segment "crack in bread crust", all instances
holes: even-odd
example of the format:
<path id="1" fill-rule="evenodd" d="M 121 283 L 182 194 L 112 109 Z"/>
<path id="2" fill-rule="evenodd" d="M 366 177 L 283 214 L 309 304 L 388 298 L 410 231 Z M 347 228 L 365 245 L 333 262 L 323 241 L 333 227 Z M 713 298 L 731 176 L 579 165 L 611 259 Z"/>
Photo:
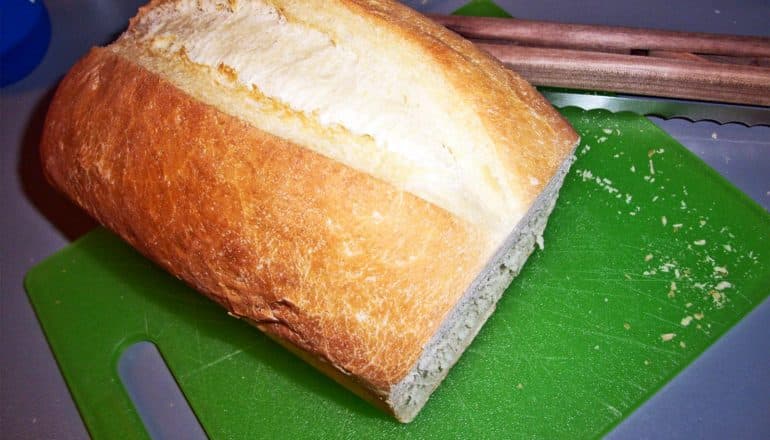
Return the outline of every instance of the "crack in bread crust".
<path id="1" fill-rule="evenodd" d="M 177 0 L 146 9 L 112 49 L 165 77 L 192 96 L 278 136 L 283 137 L 403 189 L 501 237 L 511 230 L 525 210 L 521 195 L 529 196 L 530 184 L 519 194 L 506 169 L 485 125 L 457 85 L 450 82 L 451 70 L 477 60 L 465 52 L 457 52 L 449 40 L 431 36 L 432 46 L 422 47 L 412 34 L 397 32 L 372 35 L 364 23 L 350 17 L 357 4 L 329 2 L 317 12 L 333 9 L 339 16 L 335 20 L 320 21 L 292 1 L 242 1 L 235 7 L 225 7 L 214 1 Z M 282 109 L 244 104 L 237 88 L 257 89 L 261 100 L 280 102 Z M 274 111 L 285 114 L 287 109 L 304 117 L 309 124 L 276 124 Z M 503 107 L 489 107 L 478 111 L 486 116 L 529 107 L 513 99 Z M 232 81 L 213 85 L 210 73 L 197 74 L 202 66 L 219 70 Z M 328 127 L 342 128 L 349 136 L 338 137 L 344 142 L 317 142 L 330 137 L 323 130 Z M 348 143 L 346 138 L 366 138 L 364 143 Z M 342 38 L 357 30 L 358 39 Z M 446 73 L 436 68 L 450 62 Z M 539 130 L 552 130 L 541 121 Z M 361 16 L 375 21 L 380 16 Z M 178 62 L 181 53 L 187 62 Z"/>

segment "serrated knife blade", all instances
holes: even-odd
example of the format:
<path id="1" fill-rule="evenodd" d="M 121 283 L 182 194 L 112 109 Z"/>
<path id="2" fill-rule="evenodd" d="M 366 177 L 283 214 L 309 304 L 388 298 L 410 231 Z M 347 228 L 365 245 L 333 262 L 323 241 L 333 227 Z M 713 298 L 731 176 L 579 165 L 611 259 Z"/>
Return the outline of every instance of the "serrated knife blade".
<path id="1" fill-rule="evenodd" d="M 678 118 L 684 118 L 694 122 L 703 121 L 712 121 L 720 124 L 737 123 L 745 125 L 749 127 L 757 125 L 770 126 L 770 107 L 764 107 L 680 100 L 619 95 L 610 96 L 575 93 L 547 90 L 540 91 L 556 108 L 574 106 L 585 110 L 604 109 L 613 112 L 628 111 L 646 116 L 657 116 L 665 119 Z"/>

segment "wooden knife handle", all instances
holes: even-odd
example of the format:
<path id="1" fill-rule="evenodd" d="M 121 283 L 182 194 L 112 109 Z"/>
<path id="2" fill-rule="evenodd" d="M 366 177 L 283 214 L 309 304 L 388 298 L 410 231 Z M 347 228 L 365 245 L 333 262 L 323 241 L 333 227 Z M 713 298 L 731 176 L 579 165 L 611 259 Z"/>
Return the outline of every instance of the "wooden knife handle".
<path id="1" fill-rule="evenodd" d="M 625 93 L 770 106 L 770 38 L 666 31 L 620 27 L 597 26 L 495 18 L 450 16 L 432 16 L 435 20 L 469 39 L 537 85 L 620 92 Z"/>
<path id="2" fill-rule="evenodd" d="M 508 45 L 477 43 L 481 47 L 530 81 L 538 85 L 620 92 L 638 94 L 769 106 L 770 102 L 770 68 L 741 65 L 726 66 L 718 63 L 590 52 L 561 49 L 534 48 Z"/>

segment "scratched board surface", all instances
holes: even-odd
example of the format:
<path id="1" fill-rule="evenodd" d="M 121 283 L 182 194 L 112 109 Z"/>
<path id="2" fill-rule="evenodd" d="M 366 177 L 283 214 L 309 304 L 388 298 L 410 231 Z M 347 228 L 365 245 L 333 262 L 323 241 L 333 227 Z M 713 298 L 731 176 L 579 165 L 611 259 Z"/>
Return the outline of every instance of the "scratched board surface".
<path id="1" fill-rule="evenodd" d="M 105 230 L 98 229 L 34 268 L 27 278 L 27 289 L 60 367 L 91 434 L 96 438 L 141 438 L 147 435 L 117 376 L 116 363 L 123 349 L 139 340 L 155 342 L 208 435 L 216 438 L 295 437 L 364 438 L 384 435 L 411 438 L 445 438 L 452 436 L 589 438 L 607 432 L 669 380 L 768 295 L 770 283 L 770 215 L 645 118 L 636 115 L 566 109 L 565 113 L 584 138 L 544 236 L 545 248 L 535 252 L 498 305 L 497 310 L 413 424 L 400 425 L 301 362 L 248 325 L 227 316 L 223 310 L 151 264 Z"/>

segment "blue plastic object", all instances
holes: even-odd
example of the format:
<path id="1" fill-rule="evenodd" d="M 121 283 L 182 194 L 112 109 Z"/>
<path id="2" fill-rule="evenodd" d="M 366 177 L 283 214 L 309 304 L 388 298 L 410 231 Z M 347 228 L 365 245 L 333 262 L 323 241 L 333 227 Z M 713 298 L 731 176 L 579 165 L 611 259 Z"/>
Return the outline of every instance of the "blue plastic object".
<path id="1" fill-rule="evenodd" d="M 51 25 L 48 12 L 42 0 L 0 0 L 2 7 L 0 11 L 0 87 L 4 87 L 20 80 L 29 74 L 42 60 L 49 46 L 51 37 Z"/>

